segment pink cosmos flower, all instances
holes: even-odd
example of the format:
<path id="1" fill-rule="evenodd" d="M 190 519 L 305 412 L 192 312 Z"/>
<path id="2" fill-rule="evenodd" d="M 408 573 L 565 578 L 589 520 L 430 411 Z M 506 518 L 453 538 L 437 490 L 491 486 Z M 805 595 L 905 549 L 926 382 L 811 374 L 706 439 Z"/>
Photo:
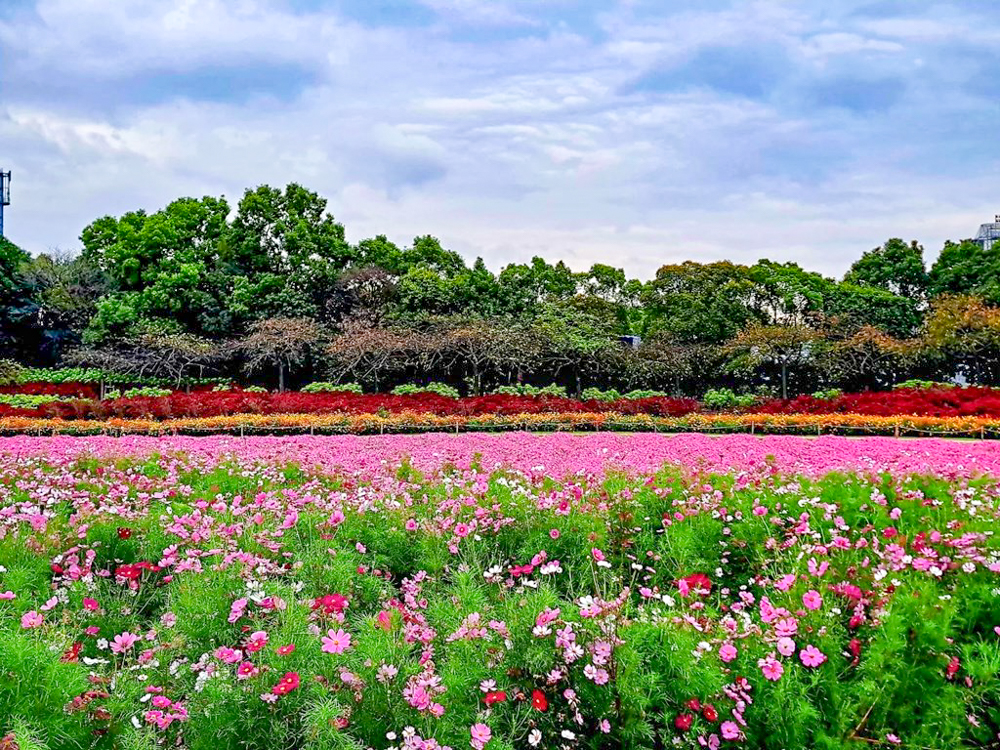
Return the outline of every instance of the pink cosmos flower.
<path id="1" fill-rule="evenodd" d="M 720 729 L 722 738 L 728 741 L 733 741 L 739 739 L 740 735 L 740 730 L 738 725 L 732 721 L 726 721 L 721 724 Z"/>
<path id="2" fill-rule="evenodd" d="M 807 667 L 813 668 L 820 665 L 826 661 L 827 657 L 813 645 L 809 645 L 799 652 L 801 662 Z"/>
<path id="3" fill-rule="evenodd" d="M 470 745 L 477 750 L 481 750 L 490 740 L 492 736 L 491 728 L 487 725 L 482 723 L 476 723 L 470 727 L 470 734 L 471 736 Z"/>
<path id="4" fill-rule="evenodd" d="M 470 530 L 468 524 L 464 523 L 460 523 L 455 526 L 455 531 L 456 535 L 462 538 L 468 536 Z"/>
<path id="5" fill-rule="evenodd" d="M 99 608 L 99 604 L 96 599 L 85 597 L 83 600 L 83 606 L 85 610 L 92 611 L 97 611 Z"/>
<path id="6" fill-rule="evenodd" d="M 16 597 L 13 591 L 8 590 L 4 592 L 0 592 L 0 601 L 5 600 L 12 600 Z"/>
<path id="7" fill-rule="evenodd" d="M 782 656 L 789 656 L 794 653 L 796 646 L 795 642 L 790 638 L 786 637 L 778 638 L 777 645 L 777 649 Z"/>
<path id="8" fill-rule="evenodd" d="M 288 644 L 278 647 L 276 650 L 277 654 L 284 656 L 284 655 L 288 655 L 294 652 L 296 648 L 294 644 Z"/>
<path id="9" fill-rule="evenodd" d="M 765 678 L 771 681 L 776 681 L 780 679 L 784 671 L 782 664 L 774 658 L 773 653 L 767 657 L 759 660 L 757 665 L 760 667 Z"/>
<path id="10" fill-rule="evenodd" d="M 559 529 L 555 528 L 552 528 L 549 533 L 550 538 L 554 539 L 558 539 L 560 537 L 560 533 Z"/>
<path id="11" fill-rule="evenodd" d="M 139 639 L 138 635 L 125 631 L 115 636 L 111 645 L 111 650 L 113 653 L 120 654 L 130 650 Z"/>
<path id="12" fill-rule="evenodd" d="M 213 654 L 221 661 L 228 664 L 233 664 L 240 661 L 242 658 L 242 652 L 228 647 L 219 647 Z"/>
<path id="13" fill-rule="evenodd" d="M 252 662 L 242 662 L 237 669 L 237 678 L 240 680 L 248 679 L 256 676 L 259 674 L 259 670 Z"/>
<path id="14" fill-rule="evenodd" d="M 732 643 L 724 643 L 719 649 L 719 656 L 722 661 L 726 663 L 731 662 L 737 658 L 738 652 L 737 648 Z"/>
<path id="15" fill-rule="evenodd" d="M 810 590 L 803 595 L 802 600 L 804 606 L 810 610 L 818 610 L 822 605 L 822 598 L 818 591 Z"/>
<path id="16" fill-rule="evenodd" d="M 322 638 L 322 651 L 327 653 L 336 654 L 340 654 L 347 650 L 351 647 L 351 635 L 342 629 L 336 631 L 329 629 L 327 635 Z"/>
<path id="17" fill-rule="evenodd" d="M 41 626 L 44 619 L 42 615 L 36 611 L 32 610 L 21 616 L 21 626 L 25 629 L 33 629 Z"/>

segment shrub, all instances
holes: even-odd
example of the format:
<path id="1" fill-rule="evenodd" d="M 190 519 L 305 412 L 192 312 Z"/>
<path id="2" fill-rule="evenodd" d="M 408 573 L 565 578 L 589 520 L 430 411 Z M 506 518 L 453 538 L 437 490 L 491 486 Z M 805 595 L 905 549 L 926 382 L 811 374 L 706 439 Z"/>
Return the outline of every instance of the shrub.
<path id="1" fill-rule="evenodd" d="M 363 390 L 361 385 L 356 383 L 313 382 L 308 384 L 301 389 L 303 393 L 352 393 L 361 394 Z"/>
<path id="2" fill-rule="evenodd" d="M 600 401 L 607 402 L 622 400 L 622 394 L 618 391 L 614 389 L 604 390 L 594 387 L 583 389 L 581 396 L 582 400 L 587 401 Z"/>
<path id="3" fill-rule="evenodd" d="M 153 398 L 167 396 L 171 395 L 172 390 L 148 386 L 127 389 L 123 391 L 116 389 L 109 390 L 106 394 L 106 399 L 110 400 L 121 399 L 146 398 Z"/>
<path id="4" fill-rule="evenodd" d="M 519 384 L 499 387 L 492 392 L 495 395 L 528 396 L 542 396 L 560 398 L 569 398 L 568 393 L 565 387 L 552 384 L 542 387 L 533 386 L 529 384 Z"/>
<path id="5" fill-rule="evenodd" d="M 391 391 L 391 395 L 412 395 L 424 393 L 430 393 L 449 398 L 457 399 L 461 397 L 460 392 L 455 388 L 446 384 L 433 381 L 425 385 L 404 384 L 396 387 Z"/>
<path id="6" fill-rule="evenodd" d="M 914 379 L 910 379 L 897 384 L 893 386 L 894 390 L 915 389 L 954 388 L 956 384 L 928 380 Z"/>
<path id="7" fill-rule="evenodd" d="M 13 385 L 22 382 L 24 368 L 18 363 L 8 359 L 0 359 L 0 386 Z"/>
<path id="8" fill-rule="evenodd" d="M 812 397 L 818 400 L 830 401 L 840 397 L 843 395 L 843 390 L 833 388 L 831 389 L 817 391 L 812 394 Z"/>
<path id="9" fill-rule="evenodd" d="M 711 389 L 704 394 L 702 401 L 707 408 L 719 410 L 737 408 L 745 408 L 753 406 L 756 402 L 756 398 L 753 394 L 737 395 L 733 390 L 726 388 L 721 389 Z"/>

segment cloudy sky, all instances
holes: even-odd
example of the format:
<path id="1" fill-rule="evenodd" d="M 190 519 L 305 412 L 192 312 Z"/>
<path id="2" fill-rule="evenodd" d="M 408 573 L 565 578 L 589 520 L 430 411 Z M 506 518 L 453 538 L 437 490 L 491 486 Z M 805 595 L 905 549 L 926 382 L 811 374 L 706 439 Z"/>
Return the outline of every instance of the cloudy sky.
<path id="1" fill-rule="evenodd" d="M 401 244 L 428 232 L 471 259 L 480 254 L 492 268 L 540 254 L 580 269 L 605 261 L 646 279 L 663 263 L 684 260 L 792 260 L 830 275 L 841 274 L 861 252 L 894 235 L 922 241 L 932 257 L 945 239 L 969 237 L 1000 209 L 1000 31 L 995 0 L 55 0 L 0 0 L 0 166 L 15 172 L 7 236 L 33 252 L 77 249 L 80 230 L 96 216 L 159 206 L 180 195 L 225 194 L 234 204 L 245 187 L 298 181 L 322 193 L 353 241 L 382 232 Z"/>

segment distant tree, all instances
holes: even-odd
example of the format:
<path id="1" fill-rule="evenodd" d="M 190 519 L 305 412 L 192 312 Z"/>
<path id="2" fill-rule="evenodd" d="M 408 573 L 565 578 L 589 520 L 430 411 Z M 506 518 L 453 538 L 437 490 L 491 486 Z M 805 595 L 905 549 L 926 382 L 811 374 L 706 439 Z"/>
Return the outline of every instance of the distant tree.
<path id="1" fill-rule="evenodd" d="M 726 349 L 733 357 L 730 366 L 735 370 L 753 371 L 761 368 L 774 367 L 780 375 L 781 397 L 788 399 L 788 377 L 790 372 L 797 372 L 815 360 L 822 340 L 818 332 L 804 325 L 764 325 L 755 323 L 747 327 L 726 345 Z"/>
<path id="2" fill-rule="evenodd" d="M 968 295 L 977 296 L 993 303 L 1000 302 L 1000 243 L 996 243 L 987 251 L 979 244 L 968 240 L 960 243 L 946 242 L 944 248 L 929 272 L 929 292 L 932 297 L 947 295 Z"/>
<path id="3" fill-rule="evenodd" d="M 866 325 L 843 338 L 833 340 L 830 345 L 820 356 L 820 366 L 831 381 L 851 390 L 887 387 L 900 380 L 914 352 L 912 343 L 894 338 L 877 327 Z"/>
<path id="4" fill-rule="evenodd" d="M 50 364 L 55 363 L 68 348 L 79 345 L 83 334 L 97 310 L 97 304 L 102 296 L 110 292 L 110 281 L 100 268 L 86 258 L 57 252 L 33 257 L 24 268 L 24 277 L 37 307 L 37 323 L 41 332 L 41 345 L 38 353 L 40 361 Z"/>
<path id="5" fill-rule="evenodd" d="M 257 321 L 251 326 L 247 335 L 234 344 L 234 350 L 244 357 L 244 369 L 248 372 L 254 372 L 269 364 L 277 369 L 279 391 L 285 391 L 286 375 L 304 362 L 314 350 L 319 351 L 324 345 L 327 333 L 319 323 L 309 318 L 270 318 Z"/>
<path id="6" fill-rule="evenodd" d="M 1000 383 L 1000 309 L 987 305 L 981 298 L 957 295 L 940 297 L 934 300 L 925 322 L 920 341 L 920 354 L 928 361 L 934 364 L 945 378 L 962 374 L 969 382 L 984 385 L 995 385 Z"/>
<path id="7" fill-rule="evenodd" d="M 877 286 L 859 286 L 845 281 L 831 286 L 827 291 L 822 318 L 835 321 L 841 333 L 846 335 L 867 326 L 873 326 L 897 338 L 907 338 L 916 334 L 923 320 L 922 303 L 918 298 L 903 296 Z"/>
<path id="8" fill-rule="evenodd" d="M 38 343 L 39 325 L 37 304 L 32 295 L 33 289 L 26 272 L 30 265 L 30 256 L 16 245 L 5 238 L 0 238 L 0 354 L 0 358 L 15 357 L 24 360 L 33 359 Z"/>
<path id="9" fill-rule="evenodd" d="M 314 192 L 292 182 L 283 190 L 264 185 L 244 193 L 222 247 L 220 258 L 232 287 L 227 303 L 229 314 L 240 324 L 265 318 L 319 318 L 324 302 L 343 270 L 358 258 L 358 252 L 346 242 L 344 227 L 327 212 L 327 201 Z"/>
<path id="10" fill-rule="evenodd" d="M 649 317 L 648 334 L 666 333 L 685 343 L 718 344 L 729 340 L 757 316 L 751 309 L 754 282 L 747 267 L 726 262 L 703 264 L 688 261 L 679 265 L 666 265 L 658 270 L 655 278 L 646 285 L 642 299 Z"/>
<path id="11" fill-rule="evenodd" d="M 880 288 L 911 300 L 921 301 L 926 298 L 929 280 L 923 257 L 924 248 L 913 240 L 909 245 L 897 237 L 889 240 L 882 246 L 867 252 L 853 264 L 843 280 L 853 285 Z"/>
<path id="12" fill-rule="evenodd" d="M 207 197 L 202 199 L 187 198 L 175 201 L 157 213 L 131 212 L 119 218 L 105 217 L 89 225 L 82 233 L 84 261 L 97 267 L 110 279 L 112 291 L 101 301 L 89 326 L 87 340 L 93 342 L 130 334 L 130 329 L 145 322 L 160 320 L 172 321 L 185 331 L 199 335 L 221 335 L 228 331 L 222 300 L 228 290 L 216 288 L 214 272 L 218 262 L 219 244 L 227 229 L 228 205 L 224 199 Z"/>
<path id="13" fill-rule="evenodd" d="M 65 364 L 96 368 L 107 372 L 135 378 L 137 382 L 147 378 L 159 378 L 169 380 L 179 387 L 185 377 L 203 377 L 206 368 L 220 360 L 223 354 L 220 348 L 212 342 L 190 334 L 150 329 L 99 347 L 81 347 L 69 352 L 65 359 Z M 102 398 L 105 384 L 101 382 Z"/>

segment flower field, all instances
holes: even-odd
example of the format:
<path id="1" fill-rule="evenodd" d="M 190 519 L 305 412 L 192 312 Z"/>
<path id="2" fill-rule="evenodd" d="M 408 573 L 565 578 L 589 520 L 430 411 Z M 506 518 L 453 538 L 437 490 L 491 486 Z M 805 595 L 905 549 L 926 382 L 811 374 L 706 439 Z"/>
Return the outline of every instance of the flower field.
<path id="1" fill-rule="evenodd" d="M 697 435 L 470 433 L 372 436 L 0 438 L 0 748 L 362 748 L 503 750 L 513 748 L 946 748 L 995 746 L 1000 737 L 1000 453 L 989 442 Z"/>

